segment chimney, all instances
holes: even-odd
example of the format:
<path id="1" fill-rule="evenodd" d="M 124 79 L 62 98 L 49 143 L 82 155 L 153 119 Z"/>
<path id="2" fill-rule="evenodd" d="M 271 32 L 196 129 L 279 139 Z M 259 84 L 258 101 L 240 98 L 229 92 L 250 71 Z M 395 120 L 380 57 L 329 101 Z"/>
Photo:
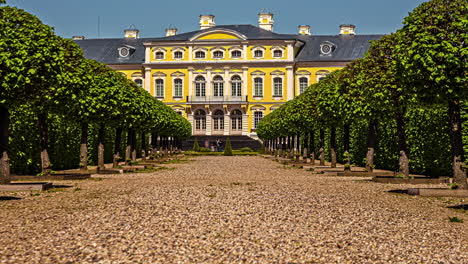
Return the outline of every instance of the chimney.
<path id="1" fill-rule="evenodd" d="M 274 22 L 273 18 L 273 14 L 271 13 L 270 13 L 263 12 L 258 14 L 259 18 L 259 27 L 266 30 L 271 31 L 273 31 L 273 26 Z"/>
<path id="2" fill-rule="evenodd" d="M 310 32 L 311 27 L 308 25 L 301 25 L 299 26 L 298 27 L 300 36 L 301 35 L 311 35 L 311 30 Z"/>
<path id="3" fill-rule="evenodd" d="M 170 27 L 166 29 L 166 37 L 173 36 L 175 36 L 176 35 L 178 30 L 177 28 L 172 28 Z"/>
<path id="4" fill-rule="evenodd" d="M 139 37 L 139 30 L 134 27 L 136 26 L 132 25 L 131 25 L 129 29 L 125 29 L 124 32 L 125 39 L 126 38 L 131 38 L 138 39 Z"/>
<path id="5" fill-rule="evenodd" d="M 215 16 L 213 15 L 200 15 L 200 23 L 199 21 L 200 26 L 200 30 L 202 30 L 210 28 L 215 26 L 215 20 L 214 22 Z"/>
<path id="6" fill-rule="evenodd" d="M 74 36 L 73 35 L 72 40 L 84 40 L 85 38 L 85 36 Z"/>
<path id="7" fill-rule="evenodd" d="M 357 34 L 355 32 L 355 25 L 349 24 L 345 24 L 347 25 L 340 25 L 340 35 L 353 35 Z"/>

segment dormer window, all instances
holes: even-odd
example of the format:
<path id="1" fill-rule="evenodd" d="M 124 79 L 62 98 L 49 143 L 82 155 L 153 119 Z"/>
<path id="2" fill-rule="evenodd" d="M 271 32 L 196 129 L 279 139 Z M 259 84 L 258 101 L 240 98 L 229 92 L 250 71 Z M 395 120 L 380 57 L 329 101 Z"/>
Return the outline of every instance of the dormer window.
<path id="1" fill-rule="evenodd" d="M 159 60 L 163 60 L 164 58 L 164 53 L 161 51 L 159 51 L 155 53 L 155 59 Z"/>
<path id="2" fill-rule="evenodd" d="M 321 42 L 320 49 L 321 55 L 331 55 L 333 52 L 335 48 L 335 45 L 333 43 L 329 42 L 323 42 L 322 44 Z"/>
<path id="3" fill-rule="evenodd" d="M 231 52 L 231 58 L 241 58 L 242 56 L 242 52 L 239 50 L 235 50 Z"/>
<path id="4" fill-rule="evenodd" d="M 183 53 L 181 51 L 177 51 L 175 52 L 174 53 L 174 59 L 182 59 L 183 57 Z"/>
<path id="5" fill-rule="evenodd" d="M 282 58 L 283 56 L 283 51 L 278 49 L 276 50 L 274 50 L 273 53 L 273 57 L 276 58 Z"/>
<path id="6" fill-rule="evenodd" d="M 255 50 L 254 53 L 254 58 L 262 58 L 263 56 L 263 51 L 261 50 Z"/>
<path id="7" fill-rule="evenodd" d="M 119 53 L 119 56 L 122 57 L 128 57 L 130 54 L 130 48 L 126 47 L 122 47 L 118 49 Z"/>
<path id="8" fill-rule="evenodd" d="M 206 57 L 206 53 L 203 51 L 196 51 L 195 54 L 195 58 L 198 59 L 204 59 Z"/>
<path id="9" fill-rule="evenodd" d="M 222 51 L 214 51 L 213 54 L 213 58 L 216 59 L 222 59 L 224 56 L 224 52 Z"/>

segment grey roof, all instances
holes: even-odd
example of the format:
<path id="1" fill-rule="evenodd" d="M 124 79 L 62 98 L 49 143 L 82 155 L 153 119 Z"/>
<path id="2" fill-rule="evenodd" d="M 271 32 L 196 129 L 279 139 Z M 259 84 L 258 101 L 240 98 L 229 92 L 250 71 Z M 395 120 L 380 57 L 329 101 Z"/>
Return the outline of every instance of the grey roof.
<path id="1" fill-rule="evenodd" d="M 296 57 L 296 61 L 304 62 L 305 61 L 350 61 L 358 58 L 362 58 L 369 48 L 370 46 L 370 41 L 376 40 L 380 39 L 383 35 L 333 35 L 329 36 L 319 35 L 314 35 L 310 36 L 301 36 L 299 37 L 305 44 Z M 330 55 L 321 55 L 320 45 L 325 42 L 331 43 L 336 47 Z"/>
<path id="2" fill-rule="evenodd" d="M 272 32 L 249 24 L 243 25 L 219 25 L 208 29 L 200 30 L 184 33 L 178 35 L 167 37 L 159 38 L 155 38 L 154 41 L 186 41 L 190 39 L 197 34 L 202 32 L 206 32 L 218 29 L 227 29 L 236 31 L 246 36 L 250 40 L 260 40 L 265 39 L 272 40 L 270 39 L 287 40 L 293 40 L 298 39 L 298 35 L 288 34 L 281 34 Z"/>
<path id="3" fill-rule="evenodd" d="M 93 59 L 106 64 L 139 64 L 144 63 L 145 57 L 145 49 L 143 43 L 147 39 L 139 39 L 122 38 L 118 39 L 96 39 L 74 40 L 82 49 L 86 58 Z M 117 49 L 124 46 L 130 46 L 135 48 L 128 57 L 124 58 L 120 57 Z"/>
<path id="4" fill-rule="evenodd" d="M 93 59 L 108 64 L 139 64 L 144 63 L 145 57 L 145 49 L 143 45 L 144 42 L 173 41 L 187 41 L 197 34 L 206 31 L 221 29 L 227 29 L 236 31 L 244 35 L 250 40 L 299 40 L 305 43 L 296 57 L 296 61 L 350 61 L 363 56 L 370 46 L 370 41 L 378 39 L 384 35 L 356 35 L 306 36 L 294 34 L 282 34 L 276 33 L 251 25 L 220 25 L 209 29 L 194 31 L 173 36 L 168 37 L 132 39 L 127 38 L 109 39 L 96 39 L 74 40 L 81 47 L 86 58 Z M 320 44 L 326 41 L 333 43 L 336 48 L 330 56 L 325 56 L 320 54 Z M 130 46 L 135 48 L 129 57 L 121 58 L 118 53 L 118 47 Z"/>

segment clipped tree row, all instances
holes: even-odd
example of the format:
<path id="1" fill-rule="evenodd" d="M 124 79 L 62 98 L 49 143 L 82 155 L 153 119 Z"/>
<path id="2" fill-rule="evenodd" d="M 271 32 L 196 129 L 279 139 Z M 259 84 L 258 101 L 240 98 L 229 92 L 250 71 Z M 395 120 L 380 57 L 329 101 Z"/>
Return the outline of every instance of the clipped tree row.
<path id="1" fill-rule="evenodd" d="M 358 164 L 364 163 L 369 172 L 376 166 L 375 157 L 380 158 L 379 165 L 398 170 L 402 176 L 409 176 L 410 168 L 417 168 L 417 172 L 444 171 L 442 168 L 452 167 L 451 173 L 459 188 L 467 189 L 462 130 L 463 124 L 462 115 L 468 91 L 466 76 L 468 60 L 467 38 L 466 29 L 468 25 L 468 7 L 465 0 L 432 0 L 417 7 L 404 21 L 404 27 L 395 33 L 383 37 L 373 43 L 364 58 L 353 61 L 342 70 L 333 72 L 324 80 L 308 88 L 304 93 L 264 118 L 259 124 L 257 133 L 266 143 L 268 150 L 282 153 L 298 151 L 315 161 L 315 149 L 320 153 L 320 164 L 324 164 L 324 150 L 327 145 L 332 168 L 337 164 L 337 148 L 342 150 L 341 158 L 349 167 L 352 161 Z M 447 164 L 447 149 L 452 149 L 451 165 Z M 362 149 L 362 142 L 366 142 L 366 154 L 355 149 Z M 341 147 L 337 147 L 337 136 L 342 140 Z M 314 147 L 317 131 L 319 146 Z M 327 134 L 330 142 L 324 142 Z M 450 133 L 445 137 L 448 126 Z M 434 143 L 433 137 L 439 138 Z M 384 153 L 376 153 L 377 149 Z"/>
<path id="2" fill-rule="evenodd" d="M 136 159 L 136 139 L 139 138 L 141 152 L 138 156 L 146 157 L 148 152 L 149 134 L 156 135 L 152 140 L 153 152 L 157 146 L 157 142 L 166 149 L 177 147 L 181 140 L 190 136 L 191 128 L 188 121 L 132 82 L 103 64 L 92 60 L 85 59 L 81 50 L 73 41 L 57 37 L 51 28 L 32 15 L 20 9 L 4 6 L 0 10 L 0 108 L 0 179 L 2 183 L 9 183 L 10 167 L 9 140 L 11 136 L 15 153 L 14 157 L 21 161 L 28 155 L 27 163 L 29 168 L 15 172 L 33 171 L 37 164 L 35 154 L 40 157 L 40 167 L 43 174 L 49 174 L 54 166 L 50 158 L 50 147 L 54 148 L 54 158 L 61 157 L 60 153 L 56 153 L 61 146 L 61 141 L 74 144 L 77 140 L 66 140 L 79 137 L 80 150 L 79 167 L 83 170 L 87 170 L 89 157 L 89 132 L 97 127 L 97 163 L 99 168 L 104 168 L 105 139 L 110 130 L 114 135 L 114 166 L 121 159 L 122 133 L 127 134 L 127 140 L 125 157 L 127 162 Z M 68 148 L 75 149 L 76 145 L 67 145 Z M 10 129 L 15 130 L 15 134 L 10 136 Z M 12 160 L 12 164 L 18 164 L 17 160 Z M 21 141 L 26 149 L 21 149 Z M 64 153 L 74 153 L 64 149 Z M 63 159 L 70 158 L 63 155 Z"/>

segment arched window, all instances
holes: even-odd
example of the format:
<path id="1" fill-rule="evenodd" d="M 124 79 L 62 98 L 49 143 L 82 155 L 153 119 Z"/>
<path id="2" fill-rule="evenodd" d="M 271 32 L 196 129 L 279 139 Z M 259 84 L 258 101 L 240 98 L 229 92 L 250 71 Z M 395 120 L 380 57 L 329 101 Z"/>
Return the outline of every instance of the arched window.
<path id="1" fill-rule="evenodd" d="M 206 87 L 206 82 L 204 77 L 200 76 L 197 76 L 195 80 L 195 96 L 200 97 L 204 97 L 206 93 L 205 89 Z"/>
<path id="2" fill-rule="evenodd" d="M 175 52 L 174 53 L 174 59 L 182 59 L 183 57 L 183 52 L 181 51 L 177 51 Z"/>
<path id="3" fill-rule="evenodd" d="M 242 81 L 240 77 L 236 75 L 231 78 L 231 95 L 235 97 L 239 97 L 242 96 Z"/>
<path id="4" fill-rule="evenodd" d="M 231 127 L 233 131 L 241 131 L 242 129 L 242 113 L 241 111 L 236 109 L 231 112 Z"/>
<path id="5" fill-rule="evenodd" d="M 174 97 L 182 97 L 183 87 L 183 83 L 182 79 L 174 79 Z"/>
<path id="6" fill-rule="evenodd" d="M 259 111 L 255 111 L 254 114 L 254 128 L 256 129 L 258 125 L 258 124 L 263 117 L 263 112 Z"/>
<path id="7" fill-rule="evenodd" d="M 196 51 L 195 54 L 195 58 L 198 59 L 204 59 L 206 57 L 206 53 L 203 51 Z"/>
<path id="8" fill-rule="evenodd" d="M 216 130 L 224 130 L 224 112 L 220 110 L 218 110 L 214 112 L 213 117 L 213 129 Z"/>
<path id="9" fill-rule="evenodd" d="M 162 79 L 156 79 L 155 82 L 155 96 L 158 98 L 163 98 L 164 96 L 164 80 Z"/>
<path id="10" fill-rule="evenodd" d="M 273 92 L 273 96 L 278 96 L 278 97 L 282 96 L 283 92 L 283 79 L 278 77 L 277 77 L 273 79 L 273 83 L 274 87 Z"/>
<path id="11" fill-rule="evenodd" d="M 214 51 L 213 54 L 213 58 L 218 59 L 220 59 L 224 57 L 224 52 L 222 51 Z"/>
<path id="12" fill-rule="evenodd" d="M 254 58 L 262 58 L 263 56 L 263 51 L 261 50 L 255 50 L 254 53 Z"/>
<path id="13" fill-rule="evenodd" d="M 299 94 L 301 94 L 307 89 L 308 85 L 308 78 L 304 77 L 301 77 L 299 80 Z"/>
<path id="14" fill-rule="evenodd" d="M 274 50 L 273 53 L 273 57 L 278 58 L 282 58 L 283 56 L 283 51 L 278 49 L 276 50 Z"/>
<path id="15" fill-rule="evenodd" d="M 160 60 L 164 59 L 164 53 L 160 51 L 159 51 L 155 53 L 155 59 Z"/>
<path id="16" fill-rule="evenodd" d="M 139 87 L 143 87 L 143 80 L 141 79 L 135 79 L 135 81 L 134 81 L 137 85 Z"/>
<path id="17" fill-rule="evenodd" d="M 200 109 L 195 112 L 195 130 L 205 130 L 206 128 L 206 112 Z"/>
<path id="18" fill-rule="evenodd" d="M 255 77 L 257 78 L 254 78 L 254 96 L 259 97 L 263 97 L 263 79 L 259 77 Z"/>
<path id="19" fill-rule="evenodd" d="M 213 80 L 213 96 L 218 97 L 223 97 L 224 95 L 224 81 L 222 77 L 218 75 L 219 76 L 215 76 Z"/>
<path id="20" fill-rule="evenodd" d="M 231 52 L 231 57 L 234 58 L 241 58 L 242 56 L 242 55 L 241 51 L 237 50 L 235 50 Z"/>

